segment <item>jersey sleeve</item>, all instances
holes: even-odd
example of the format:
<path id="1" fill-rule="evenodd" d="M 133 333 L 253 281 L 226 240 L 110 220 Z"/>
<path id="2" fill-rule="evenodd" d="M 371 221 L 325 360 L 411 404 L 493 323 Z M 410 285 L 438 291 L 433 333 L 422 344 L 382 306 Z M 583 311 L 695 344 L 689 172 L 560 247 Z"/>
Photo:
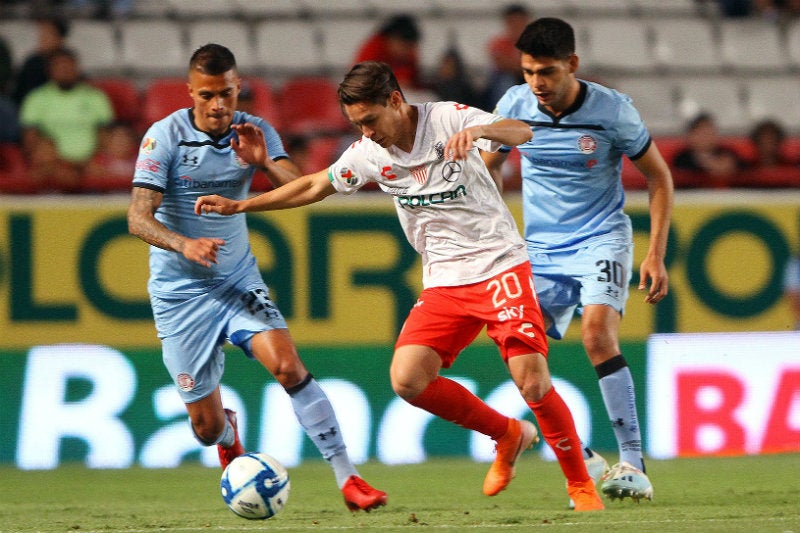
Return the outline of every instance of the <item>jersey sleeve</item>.
<path id="1" fill-rule="evenodd" d="M 172 149 L 173 143 L 162 121 L 152 125 L 145 134 L 140 145 L 134 173 L 133 185 L 163 192 L 167 189 L 168 174 L 172 156 Z"/>
<path id="2" fill-rule="evenodd" d="M 651 140 L 650 135 L 639 113 L 633 104 L 632 100 L 626 95 L 620 95 L 620 104 L 618 116 L 615 127 L 616 141 L 615 143 L 620 151 L 630 158 L 635 159 L 643 155 L 643 151 L 649 146 Z"/>
<path id="3" fill-rule="evenodd" d="M 493 111 L 494 114 L 504 118 L 513 118 L 512 113 L 511 104 L 513 100 L 509 90 L 498 101 Z M 503 153 L 509 153 L 514 147 L 506 145 L 501 145 L 498 150 Z"/>
<path id="4" fill-rule="evenodd" d="M 363 138 L 349 145 L 346 151 L 328 168 L 328 177 L 334 187 L 338 192 L 346 194 L 352 194 L 370 181 L 374 181 L 370 171 L 368 149 L 367 144 Z"/>
<path id="5" fill-rule="evenodd" d="M 290 157 L 286 151 L 281 138 L 276 129 L 269 123 L 265 120 L 257 116 L 251 115 L 244 113 L 237 113 L 235 121 L 238 124 L 249 122 L 261 128 L 264 133 L 265 141 L 268 152 L 271 159 L 276 160 Z"/>

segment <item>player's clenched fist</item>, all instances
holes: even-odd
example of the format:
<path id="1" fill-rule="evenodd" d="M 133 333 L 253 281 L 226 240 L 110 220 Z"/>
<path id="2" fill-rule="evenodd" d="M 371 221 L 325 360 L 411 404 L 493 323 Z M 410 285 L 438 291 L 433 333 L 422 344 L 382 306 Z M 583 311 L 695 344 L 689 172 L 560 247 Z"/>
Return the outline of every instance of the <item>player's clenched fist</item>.
<path id="1" fill-rule="evenodd" d="M 186 239 L 183 244 L 181 251 L 185 258 L 206 267 L 210 266 L 217 263 L 217 253 L 220 247 L 226 243 L 223 239 L 215 238 L 207 238 L 204 237 L 195 239 Z"/>
<path id="2" fill-rule="evenodd" d="M 213 212 L 223 215 L 231 215 L 239 212 L 239 202 L 217 195 L 200 196 L 196 201 L 194 210 L 197 215 Z"/>

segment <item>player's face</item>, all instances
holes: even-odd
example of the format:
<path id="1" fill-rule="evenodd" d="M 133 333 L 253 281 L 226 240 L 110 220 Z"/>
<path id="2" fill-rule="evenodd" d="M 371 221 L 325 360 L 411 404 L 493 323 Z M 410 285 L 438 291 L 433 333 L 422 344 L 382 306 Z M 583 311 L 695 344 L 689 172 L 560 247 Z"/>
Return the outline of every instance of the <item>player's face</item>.
<path id="1" fill-rule="evenodd" d="M 544 57 L 536 57 L 523 53 L 521 57 L 521 66 L 524 78 L 528 85 L 540 104 L 552 113 L 558 115 L 573 104 L 579 92 L 579 84 L 574 75 L 578 65 L 578 57 L 574 54 L 567 59 L 559 59 Z"/>
<path id="2" fill-rule="evenodd" d="M 402 116 L 399 110 L 402 99 L 399 92 L 394 92 L 385 105 L 363 102 L 344 106 L 344 112 L 350 122 L 359 129 L 364 136 L 383 147 L 388 148 L 398 143 L 404 130 Z"/>
<path id="3" fill-rule="evenodd" d="M 234 112 L 237 106 L 238 95 L 240 90 L 240 80 L 235 68 L 219 75 L 209 75 L 194 71 L 189 72 L 189 91 L 194 103 L 194 113 L 196 126 L 203 131 L 215 135 L 221 135 L 226 132 L 232 121 Z"/>

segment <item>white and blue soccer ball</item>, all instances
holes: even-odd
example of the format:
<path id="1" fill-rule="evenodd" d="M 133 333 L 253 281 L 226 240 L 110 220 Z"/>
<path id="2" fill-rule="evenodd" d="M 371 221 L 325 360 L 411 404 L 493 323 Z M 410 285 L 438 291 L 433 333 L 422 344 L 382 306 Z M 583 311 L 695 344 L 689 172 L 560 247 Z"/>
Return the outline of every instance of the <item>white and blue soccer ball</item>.
<path id="1" fill-rule="evenodd" d="M 290 489 L 290 480 L 287 470 L 275 458 L 263 453 L 247 453 L 236 458 L 227 466 L 222 475 L 220 485 L 222 497 L 227 506 L 236 514 L 247 519 L 265 519 L 270 518 L 282 510 L 288 500 Z"/>

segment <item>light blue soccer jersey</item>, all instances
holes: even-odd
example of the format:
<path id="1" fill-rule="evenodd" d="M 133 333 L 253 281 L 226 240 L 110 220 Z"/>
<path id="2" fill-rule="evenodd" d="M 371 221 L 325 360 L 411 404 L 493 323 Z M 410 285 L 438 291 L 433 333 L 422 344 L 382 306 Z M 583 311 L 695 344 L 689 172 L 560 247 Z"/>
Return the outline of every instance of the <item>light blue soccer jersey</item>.
<path id="1" fill-rule="evenodd" d="M 250 250 L 245 215 L 223 216 L 212 214 L 199 216 L 194 213 L 195 200 L 201 195 L 214 194 L 240 200 L 247 196 L 255 169 L 240 159 L 230 146 L 233 131 L 216 140 L 193 125 L 191 109 L 182 109 L 151 125 L 141 144 L 132 185 L 163 192 L 163 199 L 154 217 L 171 230 L 191 238 L 207 237 L 225 239 L 225 245 L 218 251 L 218 263 L 205 267 L 187 260 L 181 254 L 150 246 L 150 277 L 148 288 L 151 294 L 162 298 L 203 293 L 217 285 L 237 271 L 255 265 L 255 260 Z M 267 148 L 271 158 L 275 160 L 288 157 L 276 130 L 261 118 L 235 111 L 232 124 L 253 123 L 264 131 Z"/>
<path id="2" fill-rule="evenodd" d="M 526 84 L 515 86 L 508 90 L 498 103 L 496 112 L 505 117 L 522 120 L 533 126 L 534 138 L 518 147 L 521 153 L 524 235 L 530 249 L 561 251 L 582 247 L 598 238 L 614 237 L 631 238 L 630 220 L 623 212 L 625 198 L 621 178 L 622 155 L 635 159 L 642 156 L 650 146 L 651 137 L 628 96 L 598 84 L 581 80 L 581 91 L 574 105 L 558 118 L 539 107 L 537 99 Z"/>

